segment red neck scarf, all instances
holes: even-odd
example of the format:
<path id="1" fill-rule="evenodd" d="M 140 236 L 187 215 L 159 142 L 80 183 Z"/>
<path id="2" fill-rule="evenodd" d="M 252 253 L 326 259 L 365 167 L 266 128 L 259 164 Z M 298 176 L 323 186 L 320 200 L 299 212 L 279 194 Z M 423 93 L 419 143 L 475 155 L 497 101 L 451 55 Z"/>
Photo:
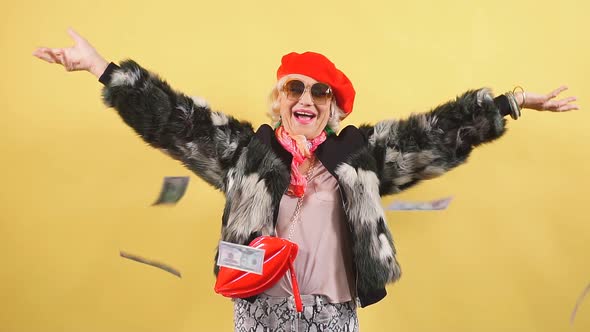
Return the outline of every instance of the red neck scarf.
<path id="1" fill-rule="evenodd" d="M 299 167 L 306 159 L 310 158 L 319 145 L 326 140 L 327 136 L 326 132 L 322 131 L 318 136 L 311 140 L 307 140 L 304 135 L 291 135 L 285 131 L 282 125 L 275 130 L 275 134 L 278 140 L 285 149 L 291 153 L 293 157 L 291 165 L 291 182 L 287 194 L 298 197 L 302 197 L 307 186 L 307 179 L 299 172 Z"/>

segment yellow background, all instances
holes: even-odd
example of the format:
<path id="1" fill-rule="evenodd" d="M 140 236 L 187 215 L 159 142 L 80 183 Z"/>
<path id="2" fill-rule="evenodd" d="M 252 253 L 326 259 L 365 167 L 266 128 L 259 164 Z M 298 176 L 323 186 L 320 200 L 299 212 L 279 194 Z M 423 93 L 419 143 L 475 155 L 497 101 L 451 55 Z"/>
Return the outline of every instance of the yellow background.
<path id="1" fill-rule="evenodd" d="M 163 177 L 191 175 L 179 163 L 146 146 L 100 99 L 100 84 L 88 73 L 69 73 L 30 56 L 36 46 L 70 46 L 66 28 L 70 25 L 92 42 L 107 59 L 117 61 L 129 57 L 160 74 L 184 93 L 206 97 L 214 108 L 253 122 L 256 126 L 266 122 L 266 100 L 281 56 L 287 52 L 313 50 L 326 54 L 352 79 L 358 92 L 355 108 L 347 123 L 357 124 L 424 111 L 471 88 L 489 86 L 500 94 L 518 84 L 531 91 L 546 92 L 564 83 L 572 88 L 563 95 L 577 95 L 582 110 L 565 114 L 525 112 L 521 120 L 509 122 L 509 132 L 503 139 L 475 150 L 468 164 L 399 195 L 397 199 L 428 200 L 450 195 L 456 197 L 446 212 L 387 212 L 388 221 L 395 238 L 404 274 L 400 282 L 388 288 L 389 296 L 379 304 L 360 310 L 361 331 L 590 331 L 590 298 L 583 302 L 572 327 L 568 322 L 577 298 L 590 281 L 589 165 L 589 30 L 587 1 L 255 1 L 22 1 L 3 3 L 0 18 L 0 74 L 0 177 L 0 332 L 57 331 L 230 331 L 232 327 L 232 302 L 213 292 L 212 260 L 219 232 L 224 197 L 193 175 L 185 198 L 174 208 L 149 207 L 158 195 Z M 119 258 L 119 249 L 167 263 L 182 271 L 182 280 L 154 268 Z M 388 197 L 382 202 L 387 205 L 396 198 Z"/>

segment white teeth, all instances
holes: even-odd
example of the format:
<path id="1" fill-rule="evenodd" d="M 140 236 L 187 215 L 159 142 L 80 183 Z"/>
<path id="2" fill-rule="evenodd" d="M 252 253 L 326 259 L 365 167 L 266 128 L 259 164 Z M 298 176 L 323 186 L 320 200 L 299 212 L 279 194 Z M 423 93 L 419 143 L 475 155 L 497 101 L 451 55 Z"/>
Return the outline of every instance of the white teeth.
<path id="1" fill-rule="evenodd" d="M 294 112 L 295 116 L 302 117 L 306 117 L 311 118 L 315 117 L 315 114 L 306 112 L 301 112 L 298 111 Z"/>

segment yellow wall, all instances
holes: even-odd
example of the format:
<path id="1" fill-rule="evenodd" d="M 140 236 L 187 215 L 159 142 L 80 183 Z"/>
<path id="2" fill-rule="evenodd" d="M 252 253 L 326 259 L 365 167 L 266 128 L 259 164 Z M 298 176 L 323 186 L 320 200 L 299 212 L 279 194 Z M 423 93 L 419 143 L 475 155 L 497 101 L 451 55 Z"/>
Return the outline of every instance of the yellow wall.
<path id="1" fill-rule="evenodd" d="M 401 283 L 388 287 L 389 296 L 379 304 L 360 311 L 361 329 L 367 331 L 590 331 L 590 298 L 583 302 L 572 329 L 568 319 L 579 294 L 590 281 L 590 223 L 587 219 L 590 189 L 588 112 L 589 6 L 588 1 L 331 1 L 111 1 L 21 1 L 2 5 L 0 25 L 0 138 L 1 166 L 0 215 L 0 332 L 57 331 L 230 331 L 232 326 L 232 302 L 213 293 L 212 261 L 222 213 L 223 197 L 193 175 L 185 198 L 174 208 L 149 207 L 158 194 L 163 176 L 191 174 L 179 164 L 142 143 L 120 119 L 100 102 L 100 84 L 87 73 L 65 73 L 59 66 L 45 64 L 29 55 L 37 45 L 64 46 L 71 44 L 65 30 L 70 25 L 89 39 L 107 58 L 116 61 L 129 57 L 159 73 L 181 91 L 206 97 L 215 108 L 260 125 L 265 122 L 266 98 L 281 56 L 290 51 L 316 50 L 327 55 L 352 79 L 358 92 L 355 110 L 348 123 L 357 124 L 424 111 L 471 88 L 488 86 L 501 93 L 519 84 L 532 91 L 545 92 L 566 82 L 572 88 L 566 94 L 579 96 L 581 111 L 565 114 L 525 112 L 521 120 L 509 123 L 510 130 L 504 139 L 474 151 L 468 164 L 396 197 L 400 199 L 425 200 L 453 194 L 456 200 L 443 212 L 388 212 L 389 224 L 395 236 L 404 273 Z M 169 263 L 183 272 L 183 279 L 118 257 L 120 249 Z"/>

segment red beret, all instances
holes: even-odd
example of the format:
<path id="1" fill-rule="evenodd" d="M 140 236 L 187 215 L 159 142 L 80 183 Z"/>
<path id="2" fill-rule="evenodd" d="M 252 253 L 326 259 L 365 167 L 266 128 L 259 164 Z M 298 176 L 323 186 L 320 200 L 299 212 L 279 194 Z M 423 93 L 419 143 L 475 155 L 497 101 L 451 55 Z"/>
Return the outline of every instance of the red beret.
<path id="1" fill-rule="evenodd" d="M 355 95 L 355 91 L 351 82 L 344 73 L 337 69 L 331 61 L 321 54 L 312 52 L 307 52 L 300 54 L 293 52 L 282 57 L 281 65 L 277 71 L 277 81 L 288 74 L 300 74 L 308 76 L 320 82 L 328 84 L 333 90 L 337 105 L 348 115 L 352 112 Z"/>

